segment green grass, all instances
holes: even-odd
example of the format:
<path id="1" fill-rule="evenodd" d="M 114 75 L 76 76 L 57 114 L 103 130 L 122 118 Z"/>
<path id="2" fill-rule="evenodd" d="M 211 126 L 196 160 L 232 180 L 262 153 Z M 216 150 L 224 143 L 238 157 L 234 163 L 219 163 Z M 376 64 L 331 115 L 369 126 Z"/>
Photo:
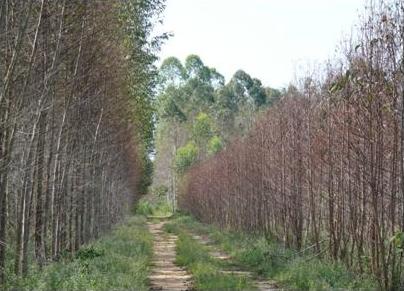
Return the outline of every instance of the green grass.
<path id="1" fill-rule="evenodd" d="M 376 290 L 378 286 L 375 279 L 369 276 L 354 274 L 341 264 L 333 263 L 325 259 L 313 258 L 312 253 L 305 256 L 296 254 L 294 250 L 286 249 L 276 242 L 267 239 L 262 235 L 258 235 L 227 231 L 220 230 L 213 226 L 200 223 L 188 216 L 177 216 L 167 228 L 170 231 L 177 231 L 183 229 L 187 229 L 195 233 L 208 235 L 215 245 L 230 254 L 235 264 L 247 270 L 252 271 L 261 276 L 275 281 L 280 285 L 290 289 L 307 290 L 350 289 Z"/>
<path id="2" fill-rule="evenodd" d="M 137 216 L 129 219 L 126 223 L 119 226 L 109 235 L 92 244 L 85 246 L 73 258 L 67 256 L 60 261 L 47 266 L 43 271 L 33 269 L 30 276 L 24 279 L 14 280 L 11 279 L 7 287 L 14 290 L 110 290 L 148 290 L 148 283 L 149 265 L 152 254 L 152 238 L 146 228 L 146 221 L 144 217 Z"/>
<path id="3" fill-rule="evenodd" d="M 151 217 L 167 217 L 172 215 L 172 206 L 167 203 L 165 198 L 153 197 L 148 196 L 141 199 L 138 203 L 136 208 L 136 212 L 137 214 L 146 216 Z"/>
<path id="4" fill-rule="evenodd" d="M 253 288 L 250 281 L 245 277 L 229 274 L 225 274 L 219 271 L 226 268 L 226 265 L 210 256 L 207 248 L 196 241 L 186 233 L 181 231 L 181 230 L 176 223 L 172 224 L 170 223 L 165 225 L 165 231 L 172 233 L 176 233 L 179 237 L 177 244 L 177 253 L 176 262 L 178 265 L 186 267 L 191 273 L 193 277 L 194 287 L 198 290 L 252 290 Z"/>
<path id="5" fill-rule="evenodd" d="M 297 258 L 288 263 L 285 269 L 277 274 L 276 279 L 295 289 L 303 290 L 324 289 L 322 290 L 337 289 L 349 289 L 376 290 L 378 289 L 375 280 L 371 280 L 370 277 L 355 275 L 348 271 L 346 269 L 343 265 L 324 261 L 317 259 L 312 259 L 308 261 L 303 258 Z"/>

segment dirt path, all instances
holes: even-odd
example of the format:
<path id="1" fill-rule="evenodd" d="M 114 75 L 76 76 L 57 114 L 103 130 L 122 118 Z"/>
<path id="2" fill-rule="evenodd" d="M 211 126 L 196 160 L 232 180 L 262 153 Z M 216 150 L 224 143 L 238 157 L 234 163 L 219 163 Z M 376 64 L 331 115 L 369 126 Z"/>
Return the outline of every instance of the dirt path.
<path id="1" fill-rule="evenodd" d="M 154 244 L 153 248 L 154 252 L 151 275 L 149 276 L 150 284 L 150 290 L 171 290 L 169 291 L 191 290 L 192 288 L 191 276 L 182 268 L 175 265 L 176 253 L 175 244 L 178 239 L 176 235 L 168 234 L 164 232 L 163 227 L 166 221 L 162 221 L 154 223 L 150 222 L 148 224 L 150 233 L 154 236 Z"/>
<path id="2" fill-rule="evenodd" d="M 230 270 L 223 270 L 222 273 L 232 274 L 240 276 L 244 276 L 250 278 L 257 290 L 262 291 L 268 291 L 281 290 L 274 282 L 258 277 L 252 272 L 246 271 L 240 269 L 236 266 Z M 231 260 L 230 256 L 221 250 L 218 249 L 209 238 L 208 236 L 202 236 L 194 234 L 191 234 L 192 237 L 201 244 L 205 245 L 209 250 L 209 254 L 214 258 L 220 260 Z"/>

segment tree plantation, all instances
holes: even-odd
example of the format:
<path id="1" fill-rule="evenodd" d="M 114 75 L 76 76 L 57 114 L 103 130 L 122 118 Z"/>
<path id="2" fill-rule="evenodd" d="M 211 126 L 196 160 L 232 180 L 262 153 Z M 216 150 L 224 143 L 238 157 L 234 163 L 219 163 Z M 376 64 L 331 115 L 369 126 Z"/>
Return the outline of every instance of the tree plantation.
<path id="1" fill-rule="evenodd" d="M 214 68 L 210 68 L 203 63 L 199 56 L 189 55 L 185 61 L 184 66 L 177 58 L 173 57 L 164 60 L 159 72 L 158 85 L 157 108 L 156 153 L 154 183 L 155 187 L 162 187 L 166 191 L 170 201 L 175 207 L 176 201 L 177 181 L 193 163 L 204 160 L 220 151 L 224 145 L 237 135 L 245 134 L 252 126 L 255 119 L 267 108 L 277 102 L 281 95 L 280 91 L 276 89 L 263 87 L 261 81 L 240 70 L 236 72 L 231 80 L 226 84 L 223 76 Z"/>
<path id="2" fill-rule="evenodd" d="M 383 289 L 401 289 L 403 284 L 404 212 L 404 1 L 379 1 L 368 9 L 358 32 L 358 38 L 347 44 L 341 52 L 341 58 L 328 66 L 320 79 L 311 76 L 304 78 L 297 87 L 289 87 L 278 103 L 267 111 L 244 137 L 238 138 L 227 144 L 225 149 L 213 157 L 195 165 L 182 179 L 180 205 L 202 221 L 249 232 L 263 232 L 267 236 L 280 241 L 287 247 L 302 250 L 312 247 L 315 255 L 342 262 L 355 272 L 368 272 L 374 274 Z"/>
<path id="3" fill-rule="evenodd" d="M 404 290 L 404 0 L 367 0 L 357 25 L 336 50 L 336 56 L 314 69 L 306 67 L 296 80 L 281 88 L 265 85 L 239 55 L 240 67 L 228 79 L 208 62 L 206 50 L 160 59 L 165 44 L 176 37 L 176 31 L 157 32 L 174 0 L 0 0 L 0 290 Z M 224 2 L 228 3 L 217 30 L 223 31 L 223 40 L 234 36 L 224 23 L 237 13 L 236 5 L 249 5 L 242 22 L 250 26 L 247 14 L 260 9 L 254 2 L 221 0 L 212 10 L 220 10 Z M 206 44 L 210 50 L 219 50 L 219 45 L 203 23 L 212 41 Z M 236 30 L 240 46 L 248 44 L 248 36 Z M 192 32 L 203 40 L 203 35 L 189 23 Z M 205 20 L 217 24 L 212 13 Z M 287 48 L 287 40 L 273 45 Z M 251 44 L 253 52 L 262 49 Z M 192 0 L 198 8 L 201 0 Z"/>
<path id="4" fill-rule="evenodd" d="M 160 1 L 93 1 L 7 0 L 0 2 L 0 285 L 9 281 L 15 276 L 26 276 L 33 260 L 40 266 L 59 259 L 64 253 L 77 251 L 80 246 L 98 237 L 123 218 L 146 185 L 144 174 L 147 170 L 148 156 L 152 142 L 151 103 L 151 93 L 153 89 L 153 74 L 152 65 L 155 59 L 154 53 L 161 39 L 151 39 L 152 19 L 158 17 L 164 7 Z"/>

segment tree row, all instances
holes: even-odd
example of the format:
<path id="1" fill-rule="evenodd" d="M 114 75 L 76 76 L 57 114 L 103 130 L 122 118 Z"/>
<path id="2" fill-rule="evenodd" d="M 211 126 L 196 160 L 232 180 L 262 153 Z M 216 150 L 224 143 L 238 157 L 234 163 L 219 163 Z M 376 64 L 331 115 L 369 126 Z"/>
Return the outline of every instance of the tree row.
<path id="1" fill-rule="evenodd" d="M 14 277 L 27 274 L 33 262 L 41 267 L 50 261 L 58 259 L 66 253 L 77 251 L 79 247 L 107 231 L 127 214 L 132 202 L 137 199 L 140 187 L 144 181 L 145 158 L 150 144 L 147 140 L 152 122 L 149 96 L 153 89 L 153 74 L 154 48 L 159 44 L 157 38 L 152 45 L 150 36 L 153 17 L 158 16 L 164 5 L 159 1 L 100 1 L 32 0 L 20 1 L 9 0 L 0 2 L 0 284 L 11 284 Z"/>
<path id="2" fill-rule="evenodd" d="M 282 242 L 285 246 L 312 252 L 314 256 L 320 256 L 343 262 L 353 270 L 371 273 L 379 280 L 382 289 L 400 289 L 403 283 L 404 215 L 404 2 L 397 1 L 377 1 L 368 7 L 355 37 L 344 43 L 340 59 L 329 65 L 322 71 L 305 78 L 296 86 L 291 86 L 277 104 L 268 110 L 245 137 L 234 141 L 215 156 L 194 166 L 186 173 L 181 186 L 180 206 L 204 221 L 235 229 L 263 233 Z"/>

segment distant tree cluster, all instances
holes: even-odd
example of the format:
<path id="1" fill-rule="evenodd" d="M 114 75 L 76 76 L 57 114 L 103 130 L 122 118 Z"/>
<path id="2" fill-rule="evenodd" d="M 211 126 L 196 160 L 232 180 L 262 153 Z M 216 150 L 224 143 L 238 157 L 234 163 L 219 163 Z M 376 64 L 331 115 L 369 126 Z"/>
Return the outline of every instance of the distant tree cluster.
<path id="1" fill-rule="evenodd" d="M 62 253 L 71 252 L 108 230 L 126 214 L 133 201 L 138 198 L 139 187 L 146 183 L 143 177 L 153 134 L 152 106 L 150 97 L 154 86 L 152 65 L 155 60 L 154 52 L 162 39 L 150 37 L 154 19 L 162 12 L 164 4 L 159 0 L 100 1 L 32 0 L 0 0 L 0 285 L 9 283 L 15 276 L 26 275 L 33 260 L 41 267 L 49 261 L 58 259 Z"/>
<path id="2" fill-rule="evenodd" d="M 343 56 L 336 64 L 328 65 L 323 80 L 318 82 L 315 78 L 305 78 L 300 86 L 289 88 L 280 101 L 266 112 L 264 116 L 245 137 L 234 141 L 224 150 L 213 157 L 191 168 L 187 173 L 181 188 L 180 206 L 204 221 L 235 229 L 262 232 L 283 242 L 286 246 L 299 249 L 308 248 L 313 251 L 315 256 L 325 256 L 344 263 L 354 270 L 375 274 L 382 289 L 403 289 L 404 247 L 404 3 L 400 0 L 370 2 L 357 35 L 342 51 Z"/>
<path id="3" fill-rule="evenodd" d="M 162 63 L 159 73 L 159 94 L 156 105 L 157 109 L 156 158 L 155 184 L 169 186 L 169 199 L 175 203 L 175 196 L 177 181 L 177 175 L 181 175 L 194 163 L 205 159 L 220 151 L 233 136 L 242 134 L 248 131 L 259 113 L 279 99 L 281 91 L 271 88 L 264 88 L 259 80 L 252 77 L 242 70 L 236 72 L 230 82 L 225 85 L 225 78 L 215 69 L 207 67 L 197 55 L 190 55 L 183 64 L 175 57 L 168 58 Z"/>

